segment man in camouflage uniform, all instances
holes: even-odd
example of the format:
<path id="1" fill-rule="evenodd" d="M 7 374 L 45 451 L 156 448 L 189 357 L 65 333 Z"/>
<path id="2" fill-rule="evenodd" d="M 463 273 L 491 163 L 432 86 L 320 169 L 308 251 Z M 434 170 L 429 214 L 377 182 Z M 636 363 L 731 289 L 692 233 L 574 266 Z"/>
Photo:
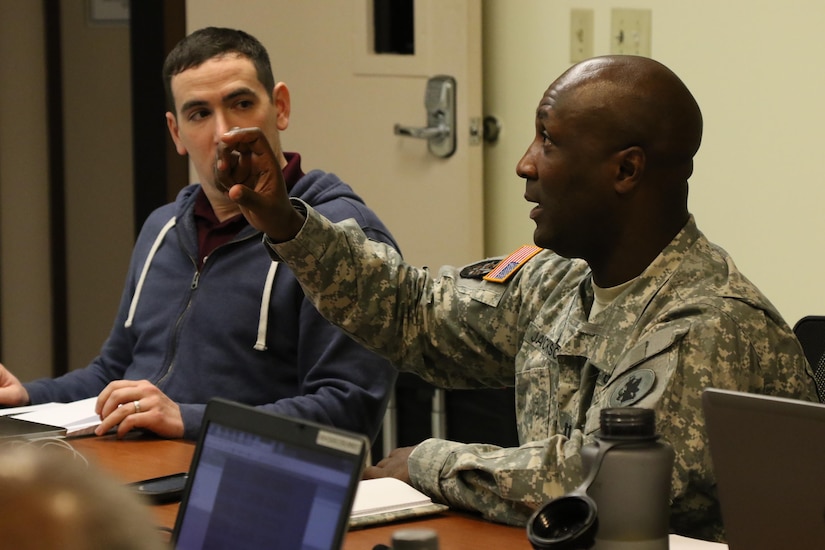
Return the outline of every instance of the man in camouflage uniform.
<path id="1" fill-rule="evenodd" d="M 507 448 L 430 439 L 412 448 L 398 449 L 365 474 L 403 478 L 432 497 L 457 508 L 475 510 L 495 521 L 520 525 L 546 500 L 571 490 L 583 480 L 579 449 L 594 438 L 601 407 L 632 406 L 655 408 L 659 433 L 675 447 L 671 523 L 674 533 L 719 540 L 723 532 L 701 408 L 701 390 L 714 387 L 812 400 L 810 369 L 790 328 L 767 299 L 741 274 L 725 251 L 706 240 L 687 209 L 687 183 L 701 139 L 702 117 L 694 98 L 675 74 L 657 62 L 641 57 L 611 56 L 589 60 L 572 67 L 551 85 L 538 106 L 534 139 L 516 170 L 526 182 L 525 199 L 536 204 L 530 215 L 536 224 L 534 242 L 545 250 L 526 248 L 494 270 L 444 267 L 436 276 L 406 264 L 392 248 L 368 240 L 354 223 L 332 224 L 300 201 L 290 203 L 265 141 L 253 128 L 228 133 L 216 164 L 217 173 L 231 188 L 228 196 L 239 203 L 252 224 L 266 232 L 268 249 L 288 263 L 321 312 L 361 342 L 389 357 L 400 369 L 415 372 L 438 386 L 457 388 L 510 385 L 516 388 L 520 448 Z"/>

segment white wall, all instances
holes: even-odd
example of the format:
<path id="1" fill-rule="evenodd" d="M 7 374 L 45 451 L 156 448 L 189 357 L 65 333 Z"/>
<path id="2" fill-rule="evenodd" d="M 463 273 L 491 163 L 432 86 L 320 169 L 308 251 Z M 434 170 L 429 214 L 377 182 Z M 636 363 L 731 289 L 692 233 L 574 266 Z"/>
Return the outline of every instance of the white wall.
<path id="1" fill-rule="evenodd" d="M 553 79 L 569 66 L 569 24 L 571 8 L 593 8 L 595 17 L 595 55 L 609 54 L 610 8 L 648 8 L 652 10 L 652 57 L 671 67 L 690 87 L 704 112 L 705 132 L 691 184 L 690 207 L 705 235 L 731 253 L 739 267 L 766 293 L 791 325 L 806 314 L 825 313 L 825 296 L 818 285 L 824 262 L 817 247 L 825 231 L 825 216 L 819 214 L 825 201 L 822 170 L 825 120 L 825 72 L 822 68 L 822 28 L 825 24 L 825 3 L 814 1 L 698 0 L 684 1 L 660 0 L 611 2 L 599 0 L 485 0 L 485 113 L 496 113 L 505 124 L 501 140 L 485 158 L 485 194 L 488 253 L 499 255 L 532 238 L 533 225 L 527 218 L 528 207 L 522 198 L 523 184 L 515 175 L 515 165 L 532 137 L 535 109 L 541 96 Z"/>

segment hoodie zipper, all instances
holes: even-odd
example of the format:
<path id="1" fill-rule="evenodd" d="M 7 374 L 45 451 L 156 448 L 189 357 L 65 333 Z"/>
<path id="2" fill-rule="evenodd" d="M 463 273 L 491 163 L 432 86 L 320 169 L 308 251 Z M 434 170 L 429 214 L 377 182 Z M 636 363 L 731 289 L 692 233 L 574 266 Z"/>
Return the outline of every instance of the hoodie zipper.
<path id="1" fill-rule="evenodd" d="M 171 359 L 165 370 L 164 374 L 158 379 L 156 385 L 159 389 L 163 389 L 162 385 L 170 376 L 174 370 L 177 356 L 177 351 L 179 340 L 179 334 L 184 321 L 191 307 L 195 292 L 197 291 L 201 274 L 206 270 L 207 264 L 218 250 L 236 243 L 242 242 L 255 237 L 258 233 L 238 239 L 234 239 L 214 249 L 204 261 L 202 268 L 198 270 L 196 258 L 189 257 L 195 268 L 195 272 L 190 283 L 190 294 L 186 306 L 176 320 L 174 334 L 171 344 Z"/>
<path id="2" fill-rule="evenodd" d="M 156 385 L 160 390 L 163 383 L 173 372 L 176 361 L 180 330 L 187 315 L 191 307 L 194 294 L 198 287 L 201 272 L 197 268 L 190 284 L 190 288 L 191 292 L 187 301 L 186 306 L 176 320 L 175 324 L 174 337 L 171 343 L 171 359 L 163 375 L 157 381 Z"/>

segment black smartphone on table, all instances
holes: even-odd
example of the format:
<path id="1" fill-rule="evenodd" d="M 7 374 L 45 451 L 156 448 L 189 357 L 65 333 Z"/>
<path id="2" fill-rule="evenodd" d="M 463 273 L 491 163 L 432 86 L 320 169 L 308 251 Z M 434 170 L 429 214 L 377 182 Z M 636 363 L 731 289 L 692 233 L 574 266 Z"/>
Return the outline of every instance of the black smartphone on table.
<path id="1" fill-rule="evenodd" d="M 138 493 L 146 497 L 154 504 L 162 504 L 176 502 L 181 500 L 183 492 L 188 476 L 188 472 L 183 472 L 134 482 L 127 485 Z"/>

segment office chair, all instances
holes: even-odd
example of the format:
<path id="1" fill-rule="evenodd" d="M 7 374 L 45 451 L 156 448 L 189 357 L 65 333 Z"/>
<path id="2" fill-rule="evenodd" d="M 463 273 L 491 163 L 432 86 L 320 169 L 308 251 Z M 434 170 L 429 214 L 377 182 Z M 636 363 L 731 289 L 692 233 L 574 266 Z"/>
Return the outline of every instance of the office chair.
<path id="1" fill-rule="evenodd" d="M 373 458 L 379 460 L 395 448 L 414 445 L 430 437 L 445 439 L 466 443 L 488 443 L 504 447 L 514 447 L 519 445 L 515 411 L 515 393 L 513 388 L 500 388 L 457 390 L 448 390 L 436 388 L 412 373 L 400 373 L 390 398 L 382 429 L 372 448 Z"/>
<path id="2" fill-rule="evenodd" d="M 813 370 L 816 389 L 819 401 L 825 403 L 825 315 L 813 315 L 804 317 L 797 322 L 793 329 Z"/>
<path id="3" fill-rule="evenodd" d="M 383 453 L 381 457 L 387 456 L 391 451 L 399 446 L 399 400 L 397 389 L 403 385 L 403 379 L 396 387 L 391 390 L 386 412 L 383 421 L 382 430 L 379 436 Z M 432 387 L 420 380 L 418 383 L 413 383 L 412 387 L 422 389 L 431 395 L 430 424 L 430 432 L 422 437 L 446 438 L 445 394 L 445 390 Z M 403 446 L 415 444 L 407 438 Z"/>

